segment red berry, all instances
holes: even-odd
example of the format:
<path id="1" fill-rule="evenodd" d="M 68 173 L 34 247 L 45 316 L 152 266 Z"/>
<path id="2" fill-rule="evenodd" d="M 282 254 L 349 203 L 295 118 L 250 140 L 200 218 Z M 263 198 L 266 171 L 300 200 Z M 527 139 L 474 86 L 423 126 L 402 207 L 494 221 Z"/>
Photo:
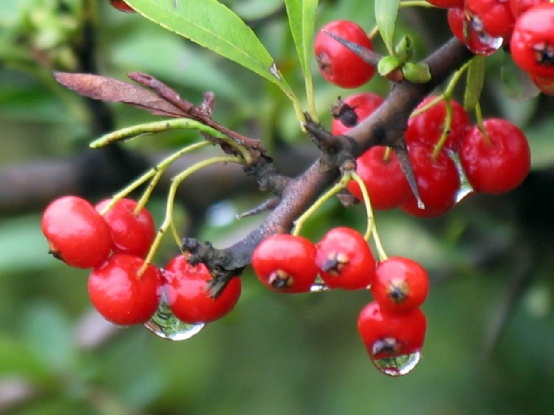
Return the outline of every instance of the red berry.
<path id="1" fill-rule="evenodd" d="M 165 281 L 164 290 L 168 306 L 177 318 L 186 323 L 190 324 L 207 323 L 221 318 L 230 312 L 238 302 L 241 292 L 241 281 L 239 277 L 232 278 L 217 298 L 211 297 L 209 291 L 209 283 L 213 279 L 206 265 L 202 263 L 194 266 L 189 264 L 185 256 L 181 255 L 172 259 L 164 269 L 164 275 Z"/>
<path id="2" fill-rule="evenodd" d="M 402 257 L 391 257 L 377 264 L 374 281 L 371 290 L 375 301 L 379 303 L 382 310 L 393 312 L 404 312 L 413 310 L 419 307 L 425 300 L 428 294 L 429 286 L 429 281 L 427 272 L 419 263 L 410 259 Z"/>
<path id="3" fill-rule="evenodd" d="M 125 12 L 134 12 L 136 11 L 125 2 L 126 1 L 120 0 L 110 0 L 110 4 L 115 8 L 118 10 Z"/>
<path id="4" fill-rule="evenodd" d="M 161 271 L 152 265 L 147 266 L 145 272 L 139 276 L 140 271 L 144 263 L 142 258 L 130 254 L 115 253 L 105 263 L 93 270 L 89 277 L 88 284 L 89 295 L 93 305 L 106 320 L 119 325 L 127 325 L 140 324 L 148 321 L 156 311 L 160 300 L 162 281 Z"/>
<path id="5" fill-rule="evenodd" d="M 392 365 L 386 366 L 381 361 L 390 361 L 395 362 L 395 358 L 412 355 L 419 354 L 423 346 L 426 330 L 426 317 L 420 309 L 416 309 L 403 313 L 390 313 L 383 310 L 377 302 L 371 302 L 363 308 L 358 318 L 357 324 L 359 333 L 371 359 L 381 371 L 389 375 L 396 376 L 406 373 L 406 368 Z"/>
<path id="6" fill-rule="evenodd" d="M 509 0 L 511 10 L 513 17 L 517 20 L 519 16 L 529 9 L 538 4 L 543 3 L 548 3 L 550 0 Z"/>
<path id="7" fill-rule="evenodd" d="M 134 212 L 138 203 L 131 199 L 121 199 L 108 211 L 103 215 L 111 230 L 114 252 L 118 252 L 127 253 L 143 257 L 146 256 L 156 235 L 156 231 L 154 221 L 150 213 L 146 208 L 142 208 L 138 214 Z M 97 204 L 95 208 L 100 214 L 112 201 L 112 199 L 106 199 Z"/>
<path id="8" fill-rule="evenodd" d="M 315 263 L 316 253 L 316 248 L 314 244 L 305 238 L 288 234 L 274 234 L 263 240 L 255 249 L 252 256 L 252 266 L 260 281 L 267 287 L 275 291 L 287 293 L 302 293 L 309 292 L 318 274 L 319 270 Z"/>
<path id="9" fill-rule="evenodd" d="M 424 210 L 418 207 L 416 199 L 412 193 L 407 202 L 402 205 L 401 209 L 412 215 L 420 217 L 434 217 L 443 214 L 453 207 L 455 203 L 457 193 L 460 187 L 460 180 L 458 171 L 454 162 L 444 151 L 440 151 L 436 159 L 433 155 L 434 148 L 420 144 L 414 143 L 409 148 L 409 152 L 420 196 L 425 206 Z"/>
<path id="10" fill-rule="evenodd" d="M 513 33 L 510 44 L 510 52 L 515 63 L 526 72 L 532 76 L 539 77 L 550 78 L 554 77 L 554 3 L 545 3 L 534 6 L 518 17 Z"/>
<path id="11" fill-rule="evenodd" d="M 411 190 L 404 173 L 401 168 L 395 153 L 391 151 L 387 158 L 386 147 L 380 146 L 374 146 L 359 157 L 356 162 L 356 171 L 365 184 L 369 194 L 373 209 L 390 209 L 398 207 L 402 204 L 407 201 L 411 194 Z M 347 187 L 350 192 L 359 200 L 363 201 L 363 196 L 360 187 L 356 181 L 350 181 Z"/>
<path id="12" fill-rule="evenodd" d="M 460 161 L 468 180 L 476 192 L 498 194 L 510 191 L 521 184 L 530 170 L 530 151 L 528 143 L 524 134 L 518 127 L 508 121 L 497 118 L 492 118 L 483 121 L 483 126 L 490 141 L 486 140 L 477 126 L 473 127 L 463 140 L 460 150 Z"/>
<path id="13" fill-rule="evenodd" d="M 506 0 L 465 0 L 465 7 L 466 13 L 475 28 L 493 38 L 500 38 L 509 41 L 514 26 L 515 20 L 511 11 L 509 2 Z"/>
<path id="14" fill-rule="evenodd" d="M 462 8 L 449 8 L 447 14 L 447 18 L 449 26 L 452 32 L 459 40 L 463 42 L 472 53 L 485 56 L 490 55 L 497 51 L 502 45 L 505 40 L 494 38 L 484 32 L 483 25 L 479 19 L 471 16 L 468 17 Z"/>
<path id="15" fill-rule="evenodd" d="M 537 87 L 543 94 L 550 95 L 554 95 L 554 77 L 545 77 L 531 76 L 531 78 L 534 83 Z"/>
<path id="16" fill-rule="evenodd" d="M 370 286 L 373 280 L 375 267 L 375 261 L 368 243 L 360 233 L 352 229 L 345 227 L 340 227 L 332 229 L 326 233 L 322 239 L 316 246 L 317 250 L 316 263 L 321 271 L 320 275 L 325 284 L 330 288 L 340 288 L 350 290 L 355 290 L 367 288 Z"/>
<path id="17" fill-rule="evenodd" d="M 344 39 L 371 50 L 373 50 L 373 46 L 371 41 L 363 29 L 354 22 L 342 20 L 337 20 L 329 23 L 322 27 L 315 39 L 314 48 L 315 54 L 321 74 L 327 81 L 343 88 L 356 88 L 366 83 L 372 78 L 375 73 L 375 68 L 365 62 L 357 55 L 324 32 L 325 31 L 332 33 Z"/>
<path id="18" fill-rule="evenodd" d="M 51 254 L 73 267 L 82 268 L 92 268 L 101 264 L 107 259 L 111 251 L 111 236 L 109 227 L 103 217 L 96 212 L 93 206 L 87 200 L 74 196 L 65 196 L 55 200 L 48 205 L 43 214 L 41 224 L 42 230 L 48 241 Z"/>
<path id="19" fill-rule="evenodd" d="M 333 119 L 331 125 L 331 132 L 335 135 L 343 135 L 357 125 L 364 119 L 371 115 L 384 101 L 383 97 L 377 94 L 370 92 L 361 92 L 352 95 L 340 101 L 333 109 Z"/>
<path id="20" fill-rule="evenodd" d="M 465 0 L 427 0 L 427 2 L 437 7 L 444 8 L 463 8 Z"/>
<path id="21" fill-rule="evenodd" d="M 445 100 L 443 100 L 432 106 L 424 112 L 409 119 L 405 137 L 407 143 L 419 142 L 434 146 L 438 143 L 446 127 L 448 134 L 445 142 L 443 148 L 457 152 L 460 143 L 470 126 L 470 120 L 468 115 L 461 104 L 451 98 L 450 103 L 452 107 L 452 117 L 450 126 L 445 125 L 447 112 Z M 418 106 L 416 110 L 422 109 L 435 100 L 437 96 L 428 96 Z"/>

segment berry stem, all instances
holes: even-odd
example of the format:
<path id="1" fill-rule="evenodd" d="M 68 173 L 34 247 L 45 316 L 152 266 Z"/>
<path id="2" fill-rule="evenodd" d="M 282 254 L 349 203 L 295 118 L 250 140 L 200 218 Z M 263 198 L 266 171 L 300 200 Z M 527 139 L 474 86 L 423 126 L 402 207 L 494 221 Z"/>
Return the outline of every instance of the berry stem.
<path id="1" fill-rule="evenodd" d="M 355 172 L 351 171 L 349 174 L 349 179 L 356 181 L 362 193 L 364 203 L 366 208 L 367 224 L 366 231 L 363 238 L 368 242 L 372 235 L 373 237 L 378 254 L 381 261 L 382 261 L 388 258 L 383 246 L 378 232 L 375 223 L 374 214 L 369 194 L 366 186 L 362 178 Z"/>
<path id="2" fill-rule="evenodd" d="M 481 133 L 484 141 L 485 143 L 488 147 L 492 147 L 493 145 L 492 141 L 488 135 L 483 123 L 483 115 L 482 111 L 481 106 L 478 102 L 475 108 L 476 120 L 476 122 L 477 126 Z"/>
<path id="3" fill-rule="evenodd" d="M 205 160 L 194 165 L 185 170 L 173 178 L 168 192 L 165 217 L 163 222 L 158 230 L 157 234 L 145 259 L 144 263 L 139 272 L 139 276 L 141 276 L 151 262 L 158 249 L 165 234 L 170 227 L 174 227 L 173 218 L 173 210 L 178 187 L 184 180 L 194 173 L 199 171 L 202 169 L 215 164 L 230 163 L 244 164 L 244 160 L 239 157 L 233 156 L 219 156 Z M 180 244 L 179 238 L 177 235 L 178 245 Z"/>
<path id="4" fill-rule="evenodd" d="M 432 157 L 435 161 L 439 156 L 440 152 L 442 149 L 447 139 L 450 132 L 452 122 L 453 114 L 453 109 L 451 101 L 448 97 L 443 101 L 445 102 L 446 114 L 442 132 L 438 142 L 434 147 Z"/>
<path id="5" fill-rule="evenodd" d="M 430 8 L 437 7 L 432 5 L 426 1 L 420 0 L 407 0 L 405 1 L 401 1 L 399 5 L 399 9 L 410 7 L 423 7 Z"/>

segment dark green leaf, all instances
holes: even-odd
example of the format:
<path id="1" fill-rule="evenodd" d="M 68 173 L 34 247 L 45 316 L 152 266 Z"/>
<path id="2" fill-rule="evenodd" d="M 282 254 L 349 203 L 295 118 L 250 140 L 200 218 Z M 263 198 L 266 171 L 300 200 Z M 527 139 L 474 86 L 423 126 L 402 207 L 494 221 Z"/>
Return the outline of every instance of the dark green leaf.
<path id="1" fill-rule="evenodd" d="M 156 1 L 146 0 L 128 0 L 129 5 L 149 19 L 163 27 L 180 35 L 210 50 L 247 68 L 276 84 L 293 100 L 294 94 L 278 70 L 272 57 L 249 26 L 233 11 L 216 0 L 188 1 L 160 0 Z"/>
<path id="2" fill-rule="evenodd" d="M 476 56 L 471 61 L 468 68 L 466 86 L 464 94 L 464 108 L 469 111 L 475 108 L 479 101 L 483 88 L 485 76 L 485 60 L 483 56 Z"/>
<path id="3" fill-rule="evenodd" d="M 517 101 L 527 101 L 537 96 L 540 92 L 527 73 L 522 70 L 516 65 L 508 54 L 504 54 L 501 69 L 501 78 L 507 96 Z"/>
<path id="4" fill-rule="evenodd" d="M 389 54 L 393 54 L 394 49 L 393 44 L 393 40 L 396 22 L 400 0 L 375 0 L 375 11 L 376 21 L 379 31 L 389 53 Z"/>

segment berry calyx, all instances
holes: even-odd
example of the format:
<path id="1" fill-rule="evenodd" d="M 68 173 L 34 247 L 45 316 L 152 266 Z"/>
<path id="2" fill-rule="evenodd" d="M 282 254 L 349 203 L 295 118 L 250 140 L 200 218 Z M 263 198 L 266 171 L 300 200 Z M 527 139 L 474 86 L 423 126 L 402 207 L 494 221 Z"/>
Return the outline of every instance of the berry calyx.
<path id="1" fill-rule="evenodd" d="M 176 317 L 183 322 L 190 324 L 207 323 L 221 318 L 229 313 L 236 305 L 241 294 L 241 281 L 239 277 L 233 277 L 215 299 L 210 294 L 209 285 L 213 277 L 205 264 L 190 265 L 184 255 L 179 255 L 171 260 L 164 269 L 164 291 L 167 304 Z"/>
<path id="2" fill-rule="evenodd" d="M 409 311 L 418 308 L 425 300 L 428 294 L 429 286 L 429 279 L 426 270 L 417 262 L 404 257 L 391 257 L 377 264 L 374 281 L 371 290 L 375 301 L 380 304 L 381 309 L 396 313 Z"/>
<path id="3" fill-rule="evenodd" d="M 111 237 L 110 228 L 102 216 L 98 214 L 92 205 L 86 200 L 76 196 L 64 196 L 55 200 L 48 205 L 43 214 L 41 222 L 42 230 L 48 241 L 50 252 L 57 258 L 74 267 L 81 268 L 92 268 L 101 264 L 107 259 L 111 251 Z"/>
<path id="4" fill-rule="evenodd" d="M 402 170 L 395 153 L 382 146 L 374 146 L 361 155 L 356 161 L 356 171 L 364 183 L 368 191 L 373 209 L 381 210 L 397 208 L 408 200 L 411 194 L 411 190 L 405 175 Z M 358 200 L 363 201 L 363 195 L 359 185 L 353 180 L 348 183 L 347 188 Z"/>
<path id="5" fill-rule="evenodd" d="M 344 39 L 373 51 L 373 44 L 363 29 L 353 21 L 337 20 L 326 24 L 320 30 L 316 36 L 314 45 L 314 49 L 316 58 L 320 72 L 327 81 L 343 88 L 356 88 L 366 83 L 374 76 L 376 69 L 365 62 L 353 52 L 324 32 L 330 32 Z"/>
<path id="6" fill-rule="evenodd" d="M 330 288 L 340 288 L 350 290 L 355 290 L 367 288 L 370 286 L 373 280 L 375 267 L 375 260 L 367 242 L 360 233 L 350 228 L 344 227 L 337 227 L 328 231 L 316 246 L 317 250 L 317 254 L 315 262 L 321 271 L 320 275 L 324 283 Z"/>
<path id="7" fill-rule="evenodd" d="M 125 198 L 117 201 L 114 206 L 103 215 L 111 230 L 114 252 L 118 252 L 127 253 L 143 257 L 146 256 L 156 235 L 156 231 L 154 221 L 150 213 L 146 208 L 142 208 L 139 213 L 134 214 L 138 204 L 135 200 Z M 112 201 L 112 199 L 107 199 L 98 203 L 95 208 L 100 214 Z"/>
<path id="8" fill-rule="evenodd" d="M 487 135 L 486 138 L 477 126 L 473 127 L 464 138 L 460 150 L 460 162 L 468 180 L 476 192 L 492 194 L 501 194 L 514 189 L 521 184 L 529 172 L 531 163 L 529 146 L 525 135 L 518 127 L 506 120 L 497 118 L 483 120 L 483 127 Z"/>
<path id="9" fill-rule="evenodd" d="M 372 92 L 361 92 L 349 96 L 339 102 L 333 107 L 332 112 L 333 119 L 331 125 L 331 132 L 335 135 L 344 135 L 363 120 L 372 114 L 384 101 L 384 97 Z"/>
<path id="10" fill-rule="evenodd" d="M 460 180 L 457 168 L 453 160 L 442 150 L 435 158 L 433 147 L 417 143 L 413 143 L 409 148 L 409 154 L 421 199 L 424 204 L 424 208 L 419 207 L 415 196 L 412 194 L 408 200 L 400 208 L 410 214 L 419 217 L 433 217 L 441 215 L 451 209 L 455 205 L 457 192 L 460 188 Z"/>
<path id="11" fill-rule="evenodd" d="M 288 234 L 274 234 L 263 240 L 255 249 L 252 256 L 252 266 L 259 280 L 267 287 L 274 291 L 286 293 L 302 293 L 309 292 L 318 274 L 319 270 L 315 263 L 316 253 L 316 247 L 312 242 L 302 237 Z"/>
<path id="12" fill-rule="evenodd" d="M 140 273 L 145 259 L 132 255 L 120 253 L 115 253 L 103 264 L 92 271 L 88 280 L 88 289 L 90 300 L 98 312 L 107 320 L 118 325 L 131 325 L 144 323 L 150 319 L 157 309 L 161 297 L 162 277 L 160 270 L 149 264 L 141 275 Z"/>

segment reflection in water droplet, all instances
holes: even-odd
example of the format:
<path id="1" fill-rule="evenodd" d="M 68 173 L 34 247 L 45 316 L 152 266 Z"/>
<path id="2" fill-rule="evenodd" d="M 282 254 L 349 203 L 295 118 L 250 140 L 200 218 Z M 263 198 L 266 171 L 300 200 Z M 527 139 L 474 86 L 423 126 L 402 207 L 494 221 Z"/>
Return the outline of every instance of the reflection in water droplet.
<path id="1" fill-rule="evenodd" d="M 413 353 L 404 355 L 400 355 L 391 357 L 386 357 L 378 359 L 371 359 L 379 371 L 387 375 L 395 377 L 405 375 L 411 371 L 418 363 L 422 354 L 418 351 Z"/>
<path id="2" fill-rule="evenodd" d="M 320 276 L 317 276 L 316 280 L 315 281 L 310 288 L 310 292 L 320 292 L 329 290 L 328 286 L 324 283 Z"/>
<path id="3" fill-rule="evenodd" d="M 173 341 L 180 341 L 188 339 L 200 332 L 205 325 L 204 323 L 194 324 L 185 323 L 178 319 L 171 311 L 167 305 L 166 301 L 162 299 L 157 311 L 149 321 L 144 324 L 147 329 L 159 337 Z"/>
<path id="4" fill-rule="evenodd" d="M 484 30 L 484 26 L 480 18 L 466 13 L 464 24 L 464 34 L 469 48 L 473 53 L 481 55 L 490 55 L 500 49 L 504 42 L 503 37 L 495 37 L 491 36 Z"/>

